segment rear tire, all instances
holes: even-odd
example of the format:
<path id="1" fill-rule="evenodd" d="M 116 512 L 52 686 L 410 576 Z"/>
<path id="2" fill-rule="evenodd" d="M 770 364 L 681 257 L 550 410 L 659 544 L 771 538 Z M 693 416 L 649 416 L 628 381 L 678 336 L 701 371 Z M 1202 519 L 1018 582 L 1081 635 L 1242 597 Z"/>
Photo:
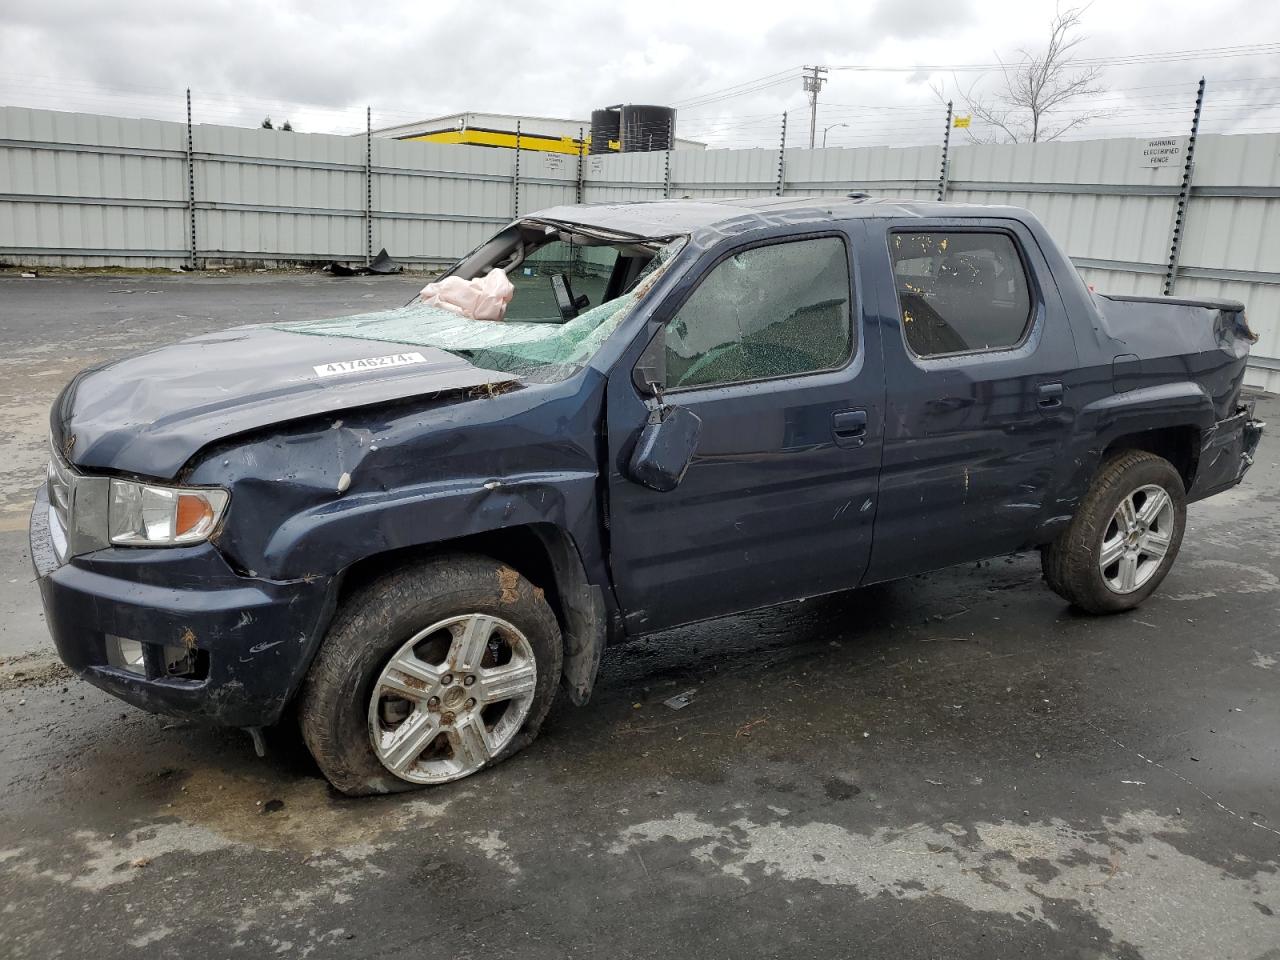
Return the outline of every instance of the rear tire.
<path id="1" fill-rule="evenodd" d="M 1120 452 L 1103 464 L 1066 530 L 1042 549 L 1042 566 L 1047 584 L 1063 598 L 1086 612 L 1106 615 L 1135 608 L 1157 589 L 1176 559 L 1185 530 L 1186 500 L 1182 478 L 1170 462 L 1142 449 Z"/>
<path id="2" fill-rule="evenodd" d="M 299 698 L 298 712 L 303 739 L 322 772 L 338 790 L 350 796 L 403 791 L 459 779 L 506 759 L 534 740 L 555 696 L 562 667 L 562 641 L 557 619 L 540 590 L 507 565 L 480 556 L 452 556 L 397 570 L 360 589 L 342 604 L 307 676 Z"/>

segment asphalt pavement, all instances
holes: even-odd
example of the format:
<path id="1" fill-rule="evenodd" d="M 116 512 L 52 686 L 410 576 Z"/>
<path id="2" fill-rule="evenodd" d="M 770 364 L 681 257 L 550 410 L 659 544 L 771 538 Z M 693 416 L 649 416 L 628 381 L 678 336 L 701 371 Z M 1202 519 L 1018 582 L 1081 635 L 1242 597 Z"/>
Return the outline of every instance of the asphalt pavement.
<path id="1" fill-rule="evenodd" d="M 539 741 L 510 762 L 460 783 L 398 797 L 350 800 L 332 793 L 293 736 L 277 733 L 266 760 L 255 758 L 246 735 L 144 714 L 65 674 L 51 654 L 26 551 L 25 515 L 43 468 L 48 403 L 77 368 L 196 333 L 248 322 L 345 314 L 407 301 L 421 278 L 335 278 L 305 274 L 51 276 L 28 281 L 0 272 L 0 437 L 0 957 L 253 957 L 454 958 L 1031 957 L 1280 960 L 1280 441 L 1273 426 L 1243 487 L 1192 507 L 1181 557 L 1160 591 L 1136 613 L 1100 619 L 1074 613 L 1042 584 L 1036 556 L 1002 558 L 882 587 L 711 621 L 611 649 L 589 706 L 556 705 Z M 1280 399 L 1265 397 L 1259 414 L 1280 428 Z M 683 692 L 690 703 L 676 711 L 663 702 Z"/>

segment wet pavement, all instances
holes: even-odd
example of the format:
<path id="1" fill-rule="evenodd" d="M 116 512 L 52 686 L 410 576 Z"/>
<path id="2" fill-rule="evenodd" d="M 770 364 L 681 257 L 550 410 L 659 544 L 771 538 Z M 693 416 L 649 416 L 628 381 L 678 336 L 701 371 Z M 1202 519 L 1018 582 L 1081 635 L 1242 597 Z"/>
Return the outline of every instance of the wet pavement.
<path id="1" fill-rule="evenodd" d="M 255 758 L 245 735 L 142 714 L 61 673 L 51 661 L 27 562 L 21 512 L 43 464 L 44 412 L 58 386 L 80 366 L 182 335 L 258 319 L 317 316 L 403 302 L 420 281 L 248 276 L 0 279 L 1 401 L 9 415 L 0 482 L 0 797 L 0 957 L 191 957 L 742 957 L 746 956 L 1280 958 L 1280 442 L 1271 433 L 1245 486 L 1192 508 L 1181 558 L 1159 593 L 1135 614 L 1099 619 L 1075 614 L 1041 584 L 1036 557 L 1002 558 L 896 584 L 683 628 L 610 650 L 590 706 L 557 705 L 538 742 L 510 762 L 459 784 L 392 798 L 353 801 L 333 795 L 294 738 L 280 732 L 266 761 Z M 1261 416 L 1280 424 L 1280 400 L 1265 398 Z M 690 704 L 677 712 L 662 701 L 688 691 Z"/>

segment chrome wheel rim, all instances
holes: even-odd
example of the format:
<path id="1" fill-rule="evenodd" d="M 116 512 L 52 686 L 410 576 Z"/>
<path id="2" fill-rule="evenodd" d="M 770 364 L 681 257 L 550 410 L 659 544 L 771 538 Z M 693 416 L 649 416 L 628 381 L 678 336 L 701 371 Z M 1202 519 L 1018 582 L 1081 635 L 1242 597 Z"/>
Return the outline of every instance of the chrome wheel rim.
<path id="1" fill-rule="evenodd" d="M 368 724 L 374 752 L 387 771 L 404 780 L 422 785 L 459 779 L 482 768 L 506 747 L 521 728 L 532 705 L 537 679 L 537 666 L 532 647 L 524 634 L 507 620 L 473 612 L 442 620 L 415 634 L 390 657 L 373 686 L 368 709 Z"/>
<path id="2" fill-rule="evenodd" d="M 1099 552 L 1098 567 L 1108 588 L 1118 594 L 1130 594 L 1144 586 L 1156 573 L 1168 552 L 1172 540 L 1176 515 L 1173 500 L 1165 489 L 1157 485 L 1146 485 L 1134 490 L 1122 499 L 1105 530 Z"/>

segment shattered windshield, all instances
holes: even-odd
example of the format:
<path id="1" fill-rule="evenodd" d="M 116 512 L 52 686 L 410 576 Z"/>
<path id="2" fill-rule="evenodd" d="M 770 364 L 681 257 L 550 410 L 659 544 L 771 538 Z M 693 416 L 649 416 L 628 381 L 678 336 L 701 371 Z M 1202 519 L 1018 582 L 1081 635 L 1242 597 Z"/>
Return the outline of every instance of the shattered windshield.
<path id="1" fill-rule="evenodd" d="M 684 244 L 683 238 L 650 243 L 598 244 L 583 247 L 555 239 L 517 257 L 515 263 L 499 263 L 516 290 L 502 321 L 471 319 L 443 307 L 427 305 L 420 296 L 401 308 L 332 319 L 274 324 L 273 328 L 300 334 L 343 337 L 438 348 L 461 357 L 479 367 L 510 374 L 535 382 L 557 382 L 580 370 L 652 286 Z M 554 275 L 566 279 L 581 311 L 564 321 L 551 280 Z"/>

